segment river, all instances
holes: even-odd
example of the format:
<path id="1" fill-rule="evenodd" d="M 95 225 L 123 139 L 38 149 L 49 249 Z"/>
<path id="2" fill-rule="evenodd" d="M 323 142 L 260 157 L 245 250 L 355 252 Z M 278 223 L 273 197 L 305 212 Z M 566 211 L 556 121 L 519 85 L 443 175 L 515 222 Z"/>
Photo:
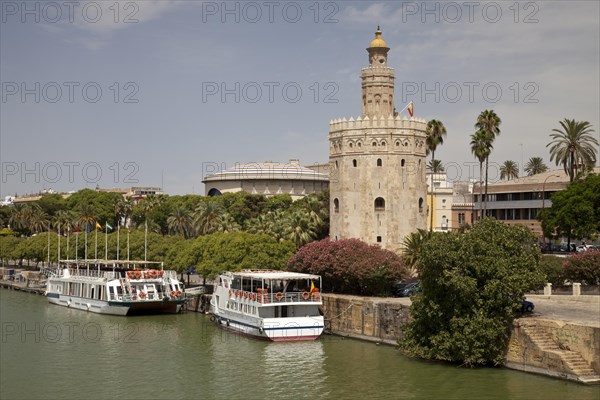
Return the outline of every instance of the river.
<path id="1" fill-rule="evenodd" d="M 599 400 L 600 388 L 499 368 L 462 368 L 449 364 L 425 362 L 404 357 L 393 347 L 324 335 L 318 341 L 289 343 L 270 343 L 240 336 L 220 330 L 210 320 L 208 316 L 191 312 L 178 315 L 119 317 L 100 315 L 48 304 L 44 297 L 0 288 L 0 318 L 2 329 L 0 348 L 0 399 L 344 399 L 556 399 Z"/>

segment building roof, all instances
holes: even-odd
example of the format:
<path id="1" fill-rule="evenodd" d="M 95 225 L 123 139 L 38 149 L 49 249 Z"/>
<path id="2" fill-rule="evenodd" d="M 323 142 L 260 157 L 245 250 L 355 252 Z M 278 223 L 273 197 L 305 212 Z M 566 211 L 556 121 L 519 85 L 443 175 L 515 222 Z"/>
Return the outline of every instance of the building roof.
<path id="1" fill-rule="evenodd" d="M 273 270 L 243 270 L 239 272 L 230 273 L 234 276 L 239 276 L 247 278 L 259 279 L 276 280 L 306 279 L 320 279 L 319 275 L 308 274 L 302 273 L 283 271 Z"/>
<path id="2" fill-rule="evenodd" d="M 387 45 L 385 41 L 381 38 L 382 34 L 382 33 L 378 26 L 377 30 L 375 33 L 375 39 L 372 40 L 369 46 L 369 48 L 374 48 L 378 47 L 383 48 L 387 48 Z"/>
<path id="3" fill-rule="evenodd" d="M 321 173 L 309 168 L 301 166 L 298 160 L 291 160 L 287 163 L 282 163 L 270 161 L 255 163 L 238 164 L 233 167 L 204 177 L 203 183 L 214 181 L 231 180 L 300 180 L 329 181 L 328 175 Z"/>
<path id="4" fill-rule="evenodd" d="M 511 187 L 517 188 L 523 185 L 540 185 L 540 191 L 541 189 L 541 185 L 548 185 L 545 187 L 550 187 L 558 185 L 567 185 L 569 182 L 569 176 L 561 169 L 557 169 L 534 175 L 508 180 L 499 181 L 492 183 L 488 183 L 488 188 L 504 188 L 508 189 Z M 597 174 L 600 173 L 600 167 L 596 167 L 592 171 Z M 477 182 L 475 186 L 479 187 Z"/>

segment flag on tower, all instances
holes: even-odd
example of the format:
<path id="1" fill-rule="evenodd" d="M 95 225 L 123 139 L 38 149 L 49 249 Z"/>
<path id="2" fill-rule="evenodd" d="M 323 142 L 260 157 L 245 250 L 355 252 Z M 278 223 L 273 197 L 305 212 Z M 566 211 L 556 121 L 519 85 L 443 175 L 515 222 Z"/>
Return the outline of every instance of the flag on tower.
<path id="1" fill-rule="evenodd" d="M 407 108 L 407 112 L 408 111 L 410 116 L 413 117 L 414 112 L 413 108 L 413 104 L 411 100 Z"/>

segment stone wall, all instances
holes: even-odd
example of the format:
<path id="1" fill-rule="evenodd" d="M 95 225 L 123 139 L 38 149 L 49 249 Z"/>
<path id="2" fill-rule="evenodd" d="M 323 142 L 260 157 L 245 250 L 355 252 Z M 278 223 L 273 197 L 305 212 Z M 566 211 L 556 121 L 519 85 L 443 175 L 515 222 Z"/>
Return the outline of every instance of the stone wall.
<path id="1" fill-rule="evenodd" d="M 326 331 L 338 335 L 395 345 L 402 332 L 402 326 L 408 322 L 410 315 L 410 300 L 406 298 L 376 298 L 331 294 L 323 294 L 323 309 L 325 320 Z"/>

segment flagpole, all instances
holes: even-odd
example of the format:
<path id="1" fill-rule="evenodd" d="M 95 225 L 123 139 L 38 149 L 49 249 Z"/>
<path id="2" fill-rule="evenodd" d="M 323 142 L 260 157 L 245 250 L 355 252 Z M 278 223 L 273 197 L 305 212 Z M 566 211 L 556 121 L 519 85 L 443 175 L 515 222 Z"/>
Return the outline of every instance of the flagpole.
<path id="1" fill-rule="evenodd" d="M 58 226 L 58 242 L 57 259 L 57 263 L 61 262 L 60 261 L 60 236 L 61 238 L 60 229 L 60 223 Z"/>
<path id="2" fill-rule="evenodd" d="M 76 264 L 78 261 L 78 233 L 79 235 L 78 228 L 78 224 L 77 226 L 77 231 L 75 232 L 76 236 L 76 243 L 75 256 Z"/>
<path id="3" fill-rule="evenodd" d="M 106 226 L 105 233 L 105 260 L 108 260 L 108 224 L 106 221 L 105 226 Z"/>
<path id="4" fill-rule="evenodd" d="M 69 258 L 69 245 L 70 235 L 70 231 L 71 229 L 69 224 L 67 227 L 67 257 L 66 255 L 67 261 Z"/>
<path id="5" fill-rule="evenodd" d="M 50 222 L 48 222 L 48 228 L 47 233 L 48 231 L 48 248 L 47 263 L 47 267 L 51 266 L 50 265 L 50 230 L 51 232 Z"/>
<path id="6" fill-rule="evenodd" d="M 412 103 L 412 101 L 410 102 L 399 112 L 397 113 L 400 114 L 408 108 Z"/>
<path id="7" fill-rule="evenodd" d="M 120 220 L 118 224 L 117 241 L 116 258 L 117 262 L 119 259 L 120 241 Z"/>
<path id="8" fill-rule="evenodd" d="M 89 227 L 89 225 L 87 221 L 86 220 L 85 235 L 85 249 L 84 254 L 85 252 L 85 260 L 87 264 L 87 235 Z"/>
<path id="9" fill-rule="evenodd" d="M 129 240 L 130 232 L 128 227 L 127 236 L 127 261 L 131 260 L 130 259 L 130 253 Z"/>
<path id="10" fill-rule="evenodd" d="M 96 221 L 95 234 L 95 258 L 97 261 L 97 247 L 98 245 L 97 240 L 97 236 L 98 230 L 97 223 Z"/>

